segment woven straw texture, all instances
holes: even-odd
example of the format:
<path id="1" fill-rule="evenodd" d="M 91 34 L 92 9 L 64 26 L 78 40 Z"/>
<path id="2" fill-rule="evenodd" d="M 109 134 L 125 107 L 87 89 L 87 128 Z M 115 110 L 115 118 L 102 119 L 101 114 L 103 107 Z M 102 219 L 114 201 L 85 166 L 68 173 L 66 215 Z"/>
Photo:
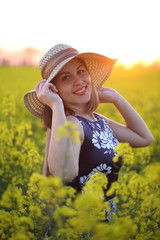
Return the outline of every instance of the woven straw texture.
<path id="1" fill-rule="evenodd" d="M 79 58 L 83 60 L 84 61 L 91 76 L 93 83 L 96 87 L 96 88 L 100 88 L 103 84 L 109 77 L 116 61 L 116 59 L 111 59 L 99 54 L 93 53 L 84 53 L 78 54 L 78 51 L 76 55 L 75 53 L 75 56 L 69 57 L 60 62 L 52 71 L 50 75 L 47 80 L 47 82 L 50 82 L 56 75 L 67 62 L 74 58 Z M 25 94 L 24 98 L 24 102 L 27 108 L 31 113 L 37 117 L 42 118 L 43 118 L 44 113 L 45 105 L 40 102 L 37 97 L 36 92 L 33 90 Z M 50 58 L 54 56 L 54 54 L 55 54 L 62 51 L 63 50 L 71 47 L 67 45 L 61 44 L 59 44 L 49 50 L 40 61 L 40 69 L 42 69 Z"/>

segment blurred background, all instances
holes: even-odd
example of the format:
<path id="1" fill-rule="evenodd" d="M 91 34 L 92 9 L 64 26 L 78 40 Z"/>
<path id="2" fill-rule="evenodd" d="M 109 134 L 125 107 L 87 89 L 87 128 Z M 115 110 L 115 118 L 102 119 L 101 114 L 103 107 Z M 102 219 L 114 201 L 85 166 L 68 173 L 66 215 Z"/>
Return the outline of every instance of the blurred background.
<path id="1" fill-rule="evenodd" d="M 53 46 L 58 43 L 63 43 L 68 44 L 76 48 L 81 52 L 96 52 L 112 58 L 119 58 L 117 65 L 124 65 L 130 67 L 138 63 L 147 66 L 151 64 L 159 66 L 160 58 L 160 35 L 159 26 L 160 22 L 159 5 L 159 0 L 98 0 L 46 0 L 39 1 L 37 0 L 13 0 L 0 1 L 1 10 L 0 19 L 0 65 L 37 65 L 43 53 Z"/>
<path id="2" fill-rule="evenodd" d="M 159 0 L 18 0 L 0 0 L 0 141 L 0 239 L 4 240 L 9 239 L 24 240 L 33 239 L 38 240 L 45 239 L 41 229 L 46 223 L 44 211 L 44 201 L 40 201 L 44 197 L 50 196 L 49 200 L 46 198 L 48 204 L 51 208 L 51 216 L 49 220 L 54 226 L 52 231 L 56 234 L 65 233 L 64 239 L 94 239 L 116 239 L 159 240 L 159 227 L 160 195 L 159 186 L 160 166 L 159 162 L 160 156 L 160 103 L 159 99 L 160 79 L 160 21 Z M 149 147 L 132 149 L 133 153 L 126 146 L 126 163 L 121 170 L 117 197 L 119 217 L 105 226 L 103 221 L 92 225 L 98 215 L 92 206 L 93 201 L 97 207 L 101 206 L 93 199 L 100 194 L 94 190 L 93 198 L 87 198 L 82 201 L 73 204 L 73 194 L 71 199 L 65 196 L 62 188 L 49 178 L 44 181 L 41 175 L 45 152 L 46 130 L 42 121 L 31 114 L 24 105 L 24 94 L 32 89 L 42 79 L 38 65 L 40 59 L 45 52 L 58 43 L 64 43 L 72 46 L 82 52 L 96 52 L 118 60 L 110 77 L 104 85 L 115 89 L 125 97 L 143 118 L 154 137 L 154 141 Z M 97 111 L 105 116 L 123 124 L 124 120 L 113 104 L 99 104 Z M 69 220 L 78 224 L 68 229 Z M 71 204 L 72 213 L 68 210 L 65 216 L 66 202 L 68 208 Z M 74 215 L 79 208 L 82 214 Z M 86 226 L 92 227 L 93 231 L 87 230 Z M 60 234 L 60 238 L 57 236 L 52 239 L 62 239 Z M 79 206 L 74 213 L 74 206 Z M 56 190 L 51 190 L 54 185 Z M 90 206 L 93 211 L 89 211 Z"/>

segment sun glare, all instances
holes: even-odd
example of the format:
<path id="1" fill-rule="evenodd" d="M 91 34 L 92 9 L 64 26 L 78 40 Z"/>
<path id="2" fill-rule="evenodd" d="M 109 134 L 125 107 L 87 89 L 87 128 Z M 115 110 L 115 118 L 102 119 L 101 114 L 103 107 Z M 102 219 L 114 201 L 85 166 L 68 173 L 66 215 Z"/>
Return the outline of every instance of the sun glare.
<path id="1" fill-rule="evenodd" d="M 118 63 L 117 64 L 117 65 L 121 65 L 121 64 L 126 66 L 127 67 L 131 67 L 135 65 L 135 64 L 139 64 L 145 66 L 147 66 L 151 64 L 155 61 L 159 61 L 157 57 L 157 59 L 155 58 L 150 58 L 150 60 L 147 56 L 147 58 L 143 58 L 142 60 L 142 58 L 138 58 L 138 56 L 134 58 L 135 57 L 129 56 L 126 58 L 125 56 L 124 58 L 122 57 L 120 58 Z"/>
<path id="2" fill-rule="evenodd" d="M 1 7 L 0 24 L 1 32 L 0 45 L 0 49 L 4 49 L 18 51 L 31 46 L 31 47 L 45 51 L 57 43 L 66 43 L 82 51 L 80 52 L 90 51 L 117 58 L 121 62 L 127 66 L 139 61 L 143 61 L 147 64 L 160 56 L 160 35 L 158 30 L 159 28 L 160 17 L 159 12 L 159 0 L 120 0 L 111 0 L 113 1 L 103 0 L 98 1 L 89 0 L 85 1 L 85 6 L 83 3 L 78 5 L 78 12 L 81 14 L 77 14 L 77 0 L 60 1 L 46 0 L 45 5 L 43 1 L 33 1 L 29 0 L 25 2 L 18 0 L 12 1 L 6 0 L 1 3 Z M 10 17 L 6 19 L 6 10 Z M 10 8 L 8 8 L 8 3 L 10 4 Z M 60 6 L 63 2 L 63 8 Z M 60 11 L 55 11 L 56 9 L 60 9 Z"/>

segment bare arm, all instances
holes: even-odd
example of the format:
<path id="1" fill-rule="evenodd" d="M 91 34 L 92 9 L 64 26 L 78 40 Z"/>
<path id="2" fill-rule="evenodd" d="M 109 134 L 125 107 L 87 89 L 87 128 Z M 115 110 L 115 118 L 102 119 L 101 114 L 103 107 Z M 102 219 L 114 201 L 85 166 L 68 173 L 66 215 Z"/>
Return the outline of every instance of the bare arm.
<path id="1" fill-rule="evenodd" d="M 78 128 L 81 132 L 82 137 L 82 128 L 80 123 L 75 117 L 71 117 L 67 119 L 65 115 L 63 103 L 61 99 L 57 93 L 57 90 L 54 85 L 50 83 L 46 83 L 45 81 L 41 81 L 36 87 L 37 98 L 38 97 L 40 101 L 49 106 L 52 110 L 53 115 L 52 120 L 51 130 L 49 130 L 47 138 L 46 149 L 46 154 L 44 166 L 44 174 L 48 173 L 47 172 L 47 167 L 48 165 L 48 170 L 51 175 L 55 175 L 60 177 L 67 181 L 71 180 L 78 175 L 78 165 L 80 146 L 74 142 L 66 138 L 65 136 L 61 138 L 58 142 L 56 138 L 59 126 L 64 125 L 68 120 L 73 122 L 75 124 L 77 124 Z M 63 174 L 65 169 L 65 175 Z M 69 154 L 69 156 L 66 155 Z"/>
<path id="2" fill-rule="evenodd" d="M 100 101 L 103 102 L 108 102 L 113 103 L 124 119 L 126 124 L 127 125 L 123 125 L 111 120 L 108 120 L 109 125 L 112 129 L 116 136 L 120 142 L 127 142 L 133 147 L 142 147 L 150 145 L 153 140 L 153 137 L 148 128 L 143 120 L 140 116 L 134 109 L 118 92 L 113 89 L 109 88 L 102 88 L 99 92 Z"/>
<path id="3" fill-rule="evenodd" d="M 48 176 L 50 175 L 48 164 L 48 153 L 50 140 L 51 134 L 51 130 L 49 129 L 47 129 L 46 143 L 45 152 L 45 156 L 43 168 L 43 175 Z"/>
<path id="4" fill-rule="evenodd" d="M 63 178 L 67 181 L 71 180 L 78 175 L 78 169 L 79 157 L 80 145 L 71 140 L 64 136 L 58 142 L 56 139 L 58 127 L 65 124 L 66 121 L 71 121 L 75 124 L 81 124 L 74 121 L 74 117 L 69 117 L 71 118 L 67 119 L 64 113 L 63 106 L 54 106 L 53 110 L 52 108 L 53 114 L 52 121 L 51 134 L 50 145 L 49 143 L 48 160 L 49 170 L 51 174 L 55 174 Z"/>

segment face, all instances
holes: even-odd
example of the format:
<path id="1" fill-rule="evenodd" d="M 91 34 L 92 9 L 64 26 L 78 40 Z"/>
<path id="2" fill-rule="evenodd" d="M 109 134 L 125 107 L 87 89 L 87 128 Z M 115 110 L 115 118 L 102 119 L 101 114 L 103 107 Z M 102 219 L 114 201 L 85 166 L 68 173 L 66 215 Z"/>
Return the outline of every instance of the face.
<path id="1" fill-rule="evenodd" d="M 75 106 L 80 107 L 84 107 L 89 101 L 91 97 L 91 78 L 85 66 L 81 60 L 77 59 L 73 59 L 63 67 L 54 79 L 53 83 L 56 87 L 58 89 L 58 93 L 64 102 L 66 107 Z"/>

